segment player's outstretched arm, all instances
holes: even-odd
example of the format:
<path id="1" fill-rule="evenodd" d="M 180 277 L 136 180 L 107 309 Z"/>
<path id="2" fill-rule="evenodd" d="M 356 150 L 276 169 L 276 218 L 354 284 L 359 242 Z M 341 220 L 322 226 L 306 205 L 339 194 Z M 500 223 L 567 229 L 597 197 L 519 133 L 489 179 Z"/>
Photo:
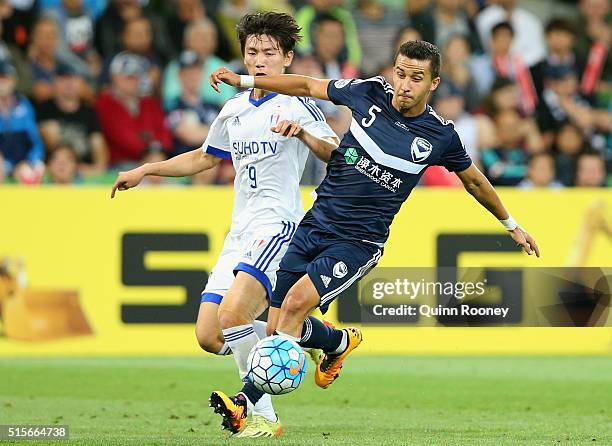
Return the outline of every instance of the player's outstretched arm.
<path id="1" fill-rule="evenodd" d="M 326 79 L 319 79 L 301 75 L 286 74 L 280 75 L 250 76 L 241 76 L 224 67 L 220 67 L 211 74 L 209 79 L 212 87 L 215 91 L 220 92 L 218 85 L 222 82 L 235 87 L 252 87 L 264 90 L 292 96 L 310 97 L 328 100 L 327 89 L 330 80 Z"/>
<path id="2" fill-rule="evenodd" d="M 116 190 L 123 191 L 137 186 L 145 176 L 152 175 L 156 176 L 175 177 L 190 176 L 211 168 L 220 163 L 221 158 L 209 154 L 204 152 L 199 148 L 166 160 L 153 163 L 146 163 L 134 169 L 119 173 L 111 191 L 111 198 L 114 198 Z"/>
<path id="3" fill-rule="evenodd" d="M 327 163 L 331 158 L 332 152 L 338 147 L 339 141 L 338 137 L 320 138 L 312 134 L 302 127 L 298 122 L 287 120 L 282 120 L 270 129 L 274 132 L 287 137 L 295 137 L 299 139 L 312 151 L 314 155 L 322 161 Z"/>
<path id="4" fill-rule="evenodd" d="M 470 167 L 463 171 L 457 173 L 465 188 L 477 201 L 497 218 L 499 219 L 509 232 L 514 241 L 529 255 L 535 253 L 537 257 L 540 257 L 540 251 L 534 239 L 522 228 L 516 224 L 504 206 L 495 190 L 488 180 L 473 163 Z"/>

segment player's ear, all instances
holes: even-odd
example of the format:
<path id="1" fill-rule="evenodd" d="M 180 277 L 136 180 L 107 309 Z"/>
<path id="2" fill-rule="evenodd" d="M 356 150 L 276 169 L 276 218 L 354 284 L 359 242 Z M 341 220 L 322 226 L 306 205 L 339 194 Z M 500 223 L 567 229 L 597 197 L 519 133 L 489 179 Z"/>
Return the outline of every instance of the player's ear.
<path id="1" fill-rule="evenodd" d="M 290 51 L 285 54 L 284 64 L 283 62 L 283 64 L 285 68 L 288 68 L 291 64 L 293 60 L 294 55 L 294 51 Z"/>
<path id="2" fill-rule="evenodd" d="M 441 79 L 440 77 L 437 77 L 433 79 L 432 82 L 430 89 L 430 93 L 431 92 L 435 91 L 440 83 Z"/>

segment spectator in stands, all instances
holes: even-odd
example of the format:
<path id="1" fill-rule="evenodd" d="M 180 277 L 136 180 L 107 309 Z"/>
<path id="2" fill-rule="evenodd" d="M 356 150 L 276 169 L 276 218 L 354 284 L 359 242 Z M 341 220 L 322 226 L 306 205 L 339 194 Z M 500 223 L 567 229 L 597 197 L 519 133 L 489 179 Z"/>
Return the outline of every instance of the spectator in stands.
<path id="1" fill-rule="evenodd" d="M 8 60 L 0 60 L 0 182 L 11 177 L 18 181 L 25 183 L 37 183 L 41 180 L 44 169 L 43 159 L 44 155 L 44 148 L 37 128 L 33 109 L 30 103 L 25 97 L 15 94 L 16 78 L 16 69 Z"/>
<path id="2" fill-rule="evenodd" d="M 31 67 L 27 60 L 23 57 L 22 51 L 18 47 L 13 44 L 0 40 L 0 60 L 5 60 L 10 62 L 15 67 L 17 75 L 17 82 L 16 91 L 24 95 L 30 95 L 33 83 L 32 72 Z M 2 3 L 6 4 L 8 0 L 0 0 L 0 19 L 2 19 Z M 2 21 L 0 20 L 0 36 L 2 33 Z"/>
<path id="3" fill-rule="evenodd" d="M 389 56 L 392 60 L 399 48 L 402 44 L 406 42 L 411 41 L 423 40 L 421 33 L 417 29 L 412 26 L 405 26 L 397 31 L 394 41 L 394 47 L 392 52 Z"/>
<path id="4" fill-rule="evenodd" d="M 48 152 L 52 152 L 63 144 L 69 144 L 77 157 L 79 173 L 83 176 L 96 175 L 104 173 L 108 166 L 108 149 L 100 128 L 97 116 L 93 108 L 81 100 L 79 96 L 80 86 L 84 79 L 72 66 L 64 64 L 58 67 L 54 83 L 54 98 L 41 104 L 38 110 L 38 118 L 40 132 Z"/>
<path id="5" fill-rule="evenodd" d="M 74 184 L 78 182 L 78 156 L 74 149 L 68 144 L 60 144 L 56 149 L 49 153 L 47 161 L 47 174 L 45 180 L 45 184 L 64 185 Z"/>
<path id="6" fill-rule="evenodd" d="M 90 73 L 93 78 L 98 78 L 101 68 L 101 60 L 94 47 L 94 36 L 95 16 L 93 10 L 88 8 L 94 6 L 91 1 L 87 2 L 83 0 L 61 0 L 53 4 L 48 3 L 40 6 L 44 13 L 54 17 L 63 33 L 63 46 L 65 46 L 65 50 L 70 52 L 86 62 Z"/>
<path id="7" fill-rule="evenodd" d="M 148 61 L 147 75 L 141 85 L 141 94 L 146 95 L 158 95 L 160 88 L 162 64 L 161 59 L 155 52 L 153 45 L 153 31 L 149 19 L 145 16 L 140 16 L 126 21 L 121 37 L 122 47 L 122 51 L 126 51 L 140 56 Z M 100 83 L 105 86 L 110 82 L 110 78 L 109 73 L 111 61 L 113 60 L 114 55 L 105 61 L 102 77 Z"/>
<path id="8" fill-rule="evenodd" d="M 612 124 L 608 110 L 594 108 L 588 99 L 580 94 L 577 73 L 572 65 L 558 65 L 556 66 L 548 66 L 544 84 L 545 88 L 542 94 L 543 99 L 538 110 L 538 122 L 540 127 L 545 134 L 547 145 L 551 142 L 555 131 L 564 123 L 569 121 L 578 125 L 585 134 L 591 135 L 597 132 L 610 132 Z"/>
<path id="9" fill-rule="evenodd" d="M 168 29 L 174 48 L 175 53 L 180 53 L 183 47 L 184 37 L 185 30 L 190 23 L 207 18 L 212 21 L 215 26 L 217 38 L 217 49 L 215 54 L 222 59 L 227 60 L 231 59 L 230 43 L 225 35 L 221 30 L 219 23 L 214 15 L 209 14 L 202 0 L 174 0 L 174 7 L 167 21 Z"/>
<path id="10" fill-rule="evenodd" d="M 496 112 L 508 109 L 516 111 L 520 111 L 520 95 L 517 85 L 509 79 L 502 77 L 497 77 L 493 83 L 490 93 L 485 97 L 481 103 L 481 107 L 482 111 L 492 117 Z"/>
<path id="11" fill-rule="evenodd" d="M 314 28 L 313 39 L 313 53 L 323 68 L 325 78 L 335 79 L 342 78 L 354 78 L 359 77 L 358 68 L 343 57 L 344 39 L 343 25 L 341 21 L 330 15 L 320 15 Z"/>
<path id="12" fill-rule="evenodd" d="M 216 15 L 220 26 L 221 31 L 224 35 L 229 37 L 230 49 L 230 55 L 228 59 L 233 63 L 235 61 L 242 61 L 242 56 L 240 44 L 238 39 L 234 38 L 236 27 L 241 17 L 248 13 L 255 12 L 255 7 L 251 1 L 237 0 L 226 0 L 221 3 Z"/>
<path id="13" fill-rule="evenodd" d="M 194 149 L 202 145 L 206 138 L 211 124 L 217 116 L 220 110 L 218 106 L 203 102 L 200 96 L 200 87 L 203 75 L 202 62 L 193 50 L 184 50 L 179 57 L 179 78 L 181 85 L 181 96 L 175 100 L 169 111 L 167 118 L 168 126 L 172 132 L 174 139 L 174 148 L 173 155 L 178 155 Z M 219 165 L 215 167 L 205 171 L 193 178 L 193 182 L 197 184 L 209 184 L 215 181 Z"/>
<path id="14" fill-rule="evenodd" d="M 574 124 L 568 122 L 563 124 L 555 136 L 554 148 L 556 153 L 555 157 L 557 176 L 562 183 L 566 186 L 572 186 L 574 182 L 576 170 L 576 161 L 580 152 L 589 148 L 584 135 L 579 127 Z"/>
<path id="15" fill-rule="evenodd" d="M 490 52 L 491 33 L 494 27 L 501 22 L 510 22 L 511 26 L 515 33 L 515 38 L 512 43 L 512 55 L 520 55 L 527 66 L 533 66 L 544 58 L 546 54 L 546 50 L 543 26 L 539 18 L 532 13 L 516 5 L 517 0 L 490 0 L 490 5 L 480 12 L 476 18 L 476 23 L 480 36 L 480 40 Z"/>
<path id="16" fill-rule="evenodd" d="M 87 66 L 77 57 L 73 55 L 64 53 L 60 54 L 60 35 L 57 23 L 53 18 L 43 16 L 36 23 L 32 31 L 32 38 L 30 46 L 28 50 L 28 56 L 31 63 L 34 81 L 32 96 L 36 102 L 42 102 L 50 99 L 54 96 L 53 81 L 56 74 L 57 67 L 63 64 L 68 64 L 76 67 L 80 70 Z M 82 83 L 80 94 L 84 100 L 92 101 L 95 95 L 94 91 L 88 84 Z"/>
<path id="17" fill-rule="evenodd" d="M 344 32 L 343 47 L 341 51 L 341 60 L 349 62 L 353 66 L 358 68 L 361 64 L 361 50 L 356 26 L 351 14 L 348 10 L 341 6 L 341 2 L 334 0 L 309 0 L 307 5 L 303 6 L 296 14 L 296 19 L 302 30 L 303 39 L 298 45 L 297 49 L 302 52 L 313 51 L 314 45 L 314 33 L 321 16 L 326 17 L 331 16 L 340 21 Z"/>
<path id="18" fill-rule="evenodd" d="M 172 137 L 165 124 L 164 114 L 158 101 L 151 97 L 140 97 L 139 86 L 141 79 L 146 73 L 148 62 L 140 56 L 126 52 L 116 55 L 111 64 L 111 89 L 100 94 L 95 106 L 102 129 L 110 150 L 110 162 L 112 166 L 139 164 L 147 154 L 157 154 L 170 151 L 172 144 Z"/>
<path id="19" fill-rule="evenodd" d="M 207 19 L 203 19 L 189 24 L 185 31 L 185 49 L 192 50 L 196 52 L 202 62 L 203 76 L 200 88 L 200 95 L 203 102 L 214 104 L 221 106 L 236 93 L 236 89 L 225 84 L 220 86 L 221 94 L 216 93 L 210 86 L 208 79 L 209 76 L 215 69 L 228 64 L 214 55 L 216 46 L 216 29 L 212 21 Z M 178 75 L 179 67 L 178 61 L 172 61 L 166 68 L 163 78 L 162 95 L 164 104 L 168 109 L 181 93 L 181 86 Z"/>
<path id="20" fill-rule="evenodd" d="M 126 23 L 136 18 L 146 16 L 155 32 L 153 34 L 153 48 L 156 55 L 160 58 L 162 65 L 167 63 L 174 55 L 172 44 L 164 20 L 156 15 L 145 12 L 142 8 L 139 0 L 111 0 L 109 6 L 96 24 L 95 37 L 96 48 L 101 56 L 105 59 L 114 55 L 122 49 L 121 36 Z"/>
<path id="21" fill-rule="evenodd" d="M 564 66 L 572 66 L 576 72 L 579 72 L 577 59 L 573 49 L 576 35 L 573 25 L 568 20 L 562 19 L 553 19 L 547 23 L 545 30 L 545 34 L 547 45 L 547 57 L 543 60 L 531 68 L 531 71 L 535 86 L 540 98 L 544 88 L 544 78 L 549 67 Z"/>
<path id="22" fill-rule="evenodd" d="M 578 156 L 576 173 L 575 184 L 576 187 L 600 187 L 605 186 L 606 178 L 606 174 L 605 161 L 599 152 L 595 151 L 584 151 Z"/>
<path id="23" fill-rule="evenodd" d="M 452 120 L 455 128 L 472 160 L 476 163 L 479 163 L 480 157 L 480 150 L 493 146 L 496 141 L 496 131 L 494 123 L 489 116 L 482 114 L 475 115 L 468 112 L 465 106 L 465 95 L 460 87 L 453 82 L 445 79 L 438 87 L 435 92 L 433 98 L 436 112 L 442 117 L 447 120 Z"/>
<path id="24" fill-rule="evenodd" d="M 522 114 L 529 115 L 534 112 L 538 99 L 531 73 L 520 54 L 512 54 L 510 50 L 514 37 L 514 31 L 512 25 L 508 22 L 501 22 L 494 26 L 491 32 L 491 54 L 475 59 L 471 62 L 473 76 L 483 95 L 488 94 L 496 77 L 504 77 L 510 79 L 517 84 L 520 92 L 520 106 Z"/>
<path id="25" fill-rule="evenodd" d="M 398 31 L 406 21 L 406 16 L 403 10 L 389 6 L 380 0 L 358 0 L 354 14 L 354 19 L 357 27 L 362 54 L 360 70 L 365 78 L 376 75 L 380 66 L 389 62 L 389 56 L 393 51 L 394 40 Z"/>
<path id="26" fill-rule="evenodd" d="M 548 152 L 535 153 L 530 157 L 528 162 L 527 177 L 518 184 L 518 186 L 525 189 L 538 188 L 546 188 L 557 189 L 564 186 L 555 178 L 555 162 L 553 156 Z"/>
<path id="27" fill-rule="evenodd" d="M 528 150 L 529 146 L 539 139 L 536 127 L 529 121 L 521 118 L 517 111 L 510 110 L 498 111 L 494 118 L 498 142 L 496 146 L 482 151 L 481 158 L 485 174 L 494 185 L 505 186 L 515 186 L 524 178 L 527 172 L 527 153 L 537 153 L 537 150 Z"/>
<path id="28" fill-rule="evenodd" d="M 442 57 L 444 62 L 441 68 L 441 76 L 444 82 L 451 81 L 464 93 L 465 108 L 470 111 L 475 110 L 480 102 L 480 93 L 472 74 L 470 63 L 472 56 L 469 44 L 467 40 L 464 36 L 458 34 L 449 37 L 442 49 Z"/>
<path id="29" fill-rule="evenodd" d="M 23 51 L 25 51 L 30 38 L 31 29 L 37 16 L 37 12 L 36 4 L 30 0 L 28 4 L 20 5 L 20 7 L 16 7 L 14 0 L 0 0 L 0 16 L 3 22 L 2 31 L 2 40 L 8 44 L 16 47 Z"/>
<path id="30" fill-rule="evenodd" d="M 610 48 L 612 44 L 612 16 L 609 0 L 580 0 L 579 7 L 580 13 L 576 23 L 576 29 L 581 30 L 577 37 L 575 46 L 579 65 L 583 73 L 580 89 L 582 94 L 590 96 L 598 90 L 603 94 L 612 90 L 612 52 Z"/>
<path id="31" fill-rule="evenodd" d="M 435 44 L 440 48 L 444 47 L 448 39 L 452 36 L 462 36 L 468 43 L 470 49 L 475 52 L 481 50 L 480 40 L 474 24 L 464 8 L 464 2 L 459 0 L 434 0 L 431 5 L 418 14 L 412 17 L 412 22 L 414 27 L 419 30 L 425 40 Z"/>

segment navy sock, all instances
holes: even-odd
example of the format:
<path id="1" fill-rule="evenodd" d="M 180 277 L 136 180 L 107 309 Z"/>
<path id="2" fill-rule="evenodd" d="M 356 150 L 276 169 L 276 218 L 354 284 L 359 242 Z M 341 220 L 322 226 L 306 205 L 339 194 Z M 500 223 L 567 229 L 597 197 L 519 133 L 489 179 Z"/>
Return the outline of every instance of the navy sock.
<path id="1" fill-rule="evenodd" d="M 303 347 L 308 348 L 319 348 L 326 352 L 333 352 L 337 350 L 343 341 L 344 334 L 343 330 L 336 329 L 326 326 L 322 321 L 310 315 L 304 322 L 301 337 L 299 344 Z"/>
<path id="2" fill-rule="evenodd" d="M 256 388 L 253 384 L 249 382 L 245 382 L 243 387 L 240 392 L 244 394 L 254 406 L 265 393 Z"/>

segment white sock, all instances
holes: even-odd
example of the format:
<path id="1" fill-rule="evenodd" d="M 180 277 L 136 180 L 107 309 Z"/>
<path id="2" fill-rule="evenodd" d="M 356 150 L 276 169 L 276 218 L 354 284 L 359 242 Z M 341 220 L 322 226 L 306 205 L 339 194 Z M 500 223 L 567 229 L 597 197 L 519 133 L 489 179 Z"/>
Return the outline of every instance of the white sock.
<path id="1" fill-rule="evenodd" d="M 253 415 L 257 415 L 262 416 L 268 420 L 273 422 L 277 422 L 277 416 L 273 407 L 272 403 L 271 394 L 264 394 L 259 400 L 254 407 L 253 411 Z"/>
<path id="2" fill-rule="evenodd" d="M 223 356 L 232 354 L 232 350 L 231 349 L 227 343 L 224 343 L 217 355 Z"/>
<path id="3" fill-rule="evenodd" d="M 267 326 L 267 322 L 258 320 L 253 321 L 253 327 L 256 334 L 258 335 L 259 339 L 262 339 L 268 336 L 266 330 Z"/>
<path id="4" fill-rule="evenodd" d="M 231 348 L 239 373 L 241 380 L 245 378 L 248 372 L 247 363 L 248 356 L 252 348 L 260 339 L 254 331 L 252 323 L 222 330 L 226 344 Z"/>
<path id="5" fill-rule="evenodd" d="M 339 354 L 343 353 L 346 349 L 348 345 L 348 336 L 346 330 L 341 330 L 343 331 L 343 335 L 342 340 L 339 345 L 337 349 L 332 352 L 328 352 L 331 354 Z"/>
<path id="6" fill-rule="evenodd" d="M 247 361 L 249 353 L 259 340 L 257 333 L 255 333 L 253 324 L 248 324 L 223 330 L 224 339 L 231 349 L 238 369 L 241 380 L 244 380 L 248 372 L 248 366 Z M 277 419 L 272 403 L 270 395 L 264 394 L 256 404 L 255 407 L 247 398 L 247 414 L 254 413 L 262 416 L 271 421 L 276 421 Z"/>

